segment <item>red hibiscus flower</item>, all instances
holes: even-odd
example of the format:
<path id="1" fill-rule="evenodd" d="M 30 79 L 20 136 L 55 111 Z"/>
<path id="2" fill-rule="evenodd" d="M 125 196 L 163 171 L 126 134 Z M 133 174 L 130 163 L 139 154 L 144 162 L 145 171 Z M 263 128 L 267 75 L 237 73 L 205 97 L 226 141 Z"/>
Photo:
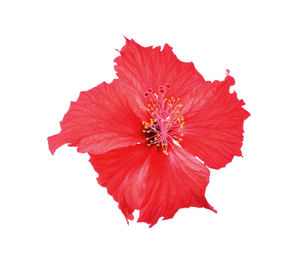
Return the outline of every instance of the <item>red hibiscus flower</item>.
<path id="1" fill-rule="evenodd" d="M 87 152 L 90 156 L 90 162 L 99 175 L 98 180 L 99 184 L 105 187 L 117 202 L 127 221 L 133 219 L 133 210 L 140 210 L 138 222 L 145 222 L 153 226 L 160 218 L 169 219 L 181 208 L 194 207 L 204 207 L 216 212 L 205 198 L 205 191 L 209 181 L 210 172 L 207 167 L 218 169 L 231 162 L 234 156 L 242 156 L 241 149 L 243 138 L 243 122 L 250 114 L 242 108 L 244 104 L 243 100 L 238 100 L 235 92 L 230 93 L 229 89 L 234 83 L 234 79 L 228 74 L 224 81 L 206 81 L 197 71 L 192 63 L 181 62 L 173 53 L 171 47 L 166 44 L 164 48 L 142 47 L 132 40 L 126 40 L 126 44 L 120 52 L 120 56 L 115 59 L 118 78 L 109 84 L 105 82 L 90 90 L 81 92 L 77 102 L 72 102 L 68 111 L 61 122 L 61 132 L 48 138 L 49 148 L 52 154 L 59 147 L 67 143 L 71 146 L 76 146 L 79 152 Z"/>

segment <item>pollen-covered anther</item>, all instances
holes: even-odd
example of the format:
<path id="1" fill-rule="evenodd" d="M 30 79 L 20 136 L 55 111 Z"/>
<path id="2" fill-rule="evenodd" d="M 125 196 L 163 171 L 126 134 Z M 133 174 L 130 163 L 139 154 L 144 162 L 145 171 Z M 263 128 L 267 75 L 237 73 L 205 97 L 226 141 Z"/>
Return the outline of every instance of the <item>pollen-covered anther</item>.
<path id="1" fill-rule="evenodd" d="M 169 85 L 165 85 L 158 88 L 158 92 L 154 92 L 151 88 L 145 91 L 145 96 L 150 101 L 144 106 L 139 107 L 149 113 L 149 122 L 143 121 L 142 123 L 144 127 L 143 132 L 148 134 L 147 141 L 147 146 L 155 145 L 160 148 L 165 155 L 168 155 L 168 146 L 173 144 L 175 140 L 178 143 L 182 140 L 184 124 L 184 118 L 180 110 L 183 105 L 179 102 L 181 98 L 173 98 L 175 97 L 167 98 L 165 96 L 167 91 L 170 87 Z"/>

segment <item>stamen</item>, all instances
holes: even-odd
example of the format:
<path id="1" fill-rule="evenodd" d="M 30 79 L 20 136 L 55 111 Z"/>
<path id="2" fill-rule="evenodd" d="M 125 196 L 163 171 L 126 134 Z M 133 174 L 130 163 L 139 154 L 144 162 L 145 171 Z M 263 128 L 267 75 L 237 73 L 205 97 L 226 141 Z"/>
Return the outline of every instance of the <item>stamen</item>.
<path id="1" fill-rule="evenodd" d="M 147 146 L 155 145 L 162 148 L 162 152 L 166 155 L 168 155 L 168 146 L 175 141 L 178 143 L 182 140 L 184 124 L 184 118 L 180 110 L 183 105 L 179 103 L 180 98 L 176 98 L 172 97 L 169 99 L 165 97 L 166 92 L 170 87 L 169 85 L 165 85 L 158 88 L 159 94 L 153 92 L 151 88 L 146 91 L 144 96 L 148 98 L 149 102 L 146 106 L 140 106 L 140 108 L 148 112 L 150 117 L 149 122 L 143 121 L 142 123 L 144 126 L 143 133 L 150 135 L 146 138 L 147 142 Z"/>

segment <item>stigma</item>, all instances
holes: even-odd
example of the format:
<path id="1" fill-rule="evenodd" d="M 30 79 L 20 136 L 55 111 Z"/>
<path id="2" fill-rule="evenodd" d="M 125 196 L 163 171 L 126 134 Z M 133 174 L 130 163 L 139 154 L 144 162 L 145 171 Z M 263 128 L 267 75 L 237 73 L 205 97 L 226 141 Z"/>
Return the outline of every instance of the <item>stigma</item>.
<path id="1" fill-rule="evenodd" d="M 180 98 L 173 98 L 175 97 L 167 98 L 165 96 L 169 85 L 159 86 L 158 93 L 154 93 L 151 88 L 146 91 L 144 95 L 148 98 L 148 104 L 139 107 L 149 113 L 149 120 L 142 122 L 144 128 L 142 132 L 146 134 L 147 146 L 155 145 L 161 148 L 163 153 L 168 156 L 168 148 L 170 144 L 175 142 L 179 144 L 180 141 L 182 141 L 184 124 L 184 118 L 181 112 L 182 105 L 180 102 Z"/>

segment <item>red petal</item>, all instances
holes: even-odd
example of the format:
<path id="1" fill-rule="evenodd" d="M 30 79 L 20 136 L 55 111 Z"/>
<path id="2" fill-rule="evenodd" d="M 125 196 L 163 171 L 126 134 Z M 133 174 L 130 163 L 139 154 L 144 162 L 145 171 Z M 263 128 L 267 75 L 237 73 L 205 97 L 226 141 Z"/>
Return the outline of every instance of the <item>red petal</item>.
<path id="1" fill-rule="evenodd" d="M 195 207 L 203 207 L 216 212 L 213 208 L 207 201 L 205 197 L 205 191 L 209 181 L 209 171 L 200 161 L 180 147 L 174 146 L 174 150 L 170 151 L 168 156 L 162 155 L 158 152 L 153 153 L 150 163 L 144 201 L 141 206 L 140 215 L 138 222 L 145 222 L 151 225 L 150 227 L 157 223 L 160 217 L 164 217 L 163 220 L 172 218 L 180 208 Z"/>
<path id="2" fill-rule="evenodd" d="M 209 180 L 209 171 L 201 162 L 181 148 L 177 147 L 169 152 L 169 156 L 164 155 L 160 150 L 155 147 L 147 147 L 144 144 L 140 145 L 114 150 L 101 155 L 91 155 L 90 161 L 95 169 L 99 174 L 98 181 L 102 186 L 107 187 L 108 193 L 112 195 L 119 204 L 120 208 L 128 221 L 133 219 L 132 212 L 136 209 L 140 210 L 139 222 L 145 222 L 152 226 L 157 223 L 158 219 L 163 216 L 166 219 L 172 218 L 178 209 L 191 206 L 198 207 L 204 207 L 209 209 L 215 211 L 208 203 L 205 197 L 205 190 Z"/>
<path id="3" fill-rule="evenodd" d="M 186 63 L 179 60 L 177 58 L 174 54 L 171 47 L 166 43 L 162 51 L 160 46 L 153 48 L 152 46 L 148 47 L 142 47 L 133 40 L 126 39 L 126 44 L 120 52 L 120 56 L 115 59 L 116 64 L 115 69 L 122 85 L 127 91 L 131 91 L 132 94 L 137 95 L 142 99 L 146 90 L 150 88 L 154 89 L 154 91 L 159 88 L 159 86 L 167 84 L 171 86 L 167 93 L 167 97 L 182 97 L 192 89 L 196 85 L 205 81 L 204 80 L 200 73 L 194 67 L 193 63 Z"/>
<path id="4" fill-rule="evenodd" d="M 143 144 L 139 144 L 139 145 L 113 150 L 104 154 L 96 155 L 90 155 L 90 161 L 95 170 L 99 173 L 98 182 L 102 186 L 107 188 L 108 193 L 119 203 L 119 207 L 123 213 L 127 220 L 133 220 L 132 212 L 136 209 L 140 209 L 141 204 L 143 201 L 145 193 L 145 186 L 146 182 L 145 178 L 148 170 L 150 157 L 149 152 L 150 149 Z"/>
<path id="5" fill-rule="evenodd" d="M 72 146 L 77 146 L 79 152 L 89 152 L 94 154 L 98 154 L 106 152 L 112 149 L 132 145 L 145 140 L 141 132 L 142 128 L 141 121 L 134 113 L 119 86 L 118 80 L 114 80 L 111 84 L 103 83 L 92 89 L 85 92 L 81 92 L 77 102 L 72 102 L 69 110 L 66 114 L 61 122 L 61 132 L 48 138 L 49 148 L 53 155 L 55 150 L 64 144 L 68 143 Z"/>
<path id="6" fill-rule="evenodd" d="M 204 162 L 204 164 L 212 168 L 218 169 L 225 166 L 227 163 L 231 162 L 234 156 L 242 156 L 241 149 L 243 138 L 243 124 L 245 119 L 250 115 L 246 110 L 241 107 L 245 104 L 243 100 L 237 100 L 237 93 L 229 93 L 230 86 L 234 84 L 234 80 L 231 76 L 227 76 L 224 81 L 206 82 L 189 94 L 190 99 L 189 103 L 184 105 L 183 111 L 185 122 L 183 141 L 181 145 L 192 154 L 200 157 Z"/>

